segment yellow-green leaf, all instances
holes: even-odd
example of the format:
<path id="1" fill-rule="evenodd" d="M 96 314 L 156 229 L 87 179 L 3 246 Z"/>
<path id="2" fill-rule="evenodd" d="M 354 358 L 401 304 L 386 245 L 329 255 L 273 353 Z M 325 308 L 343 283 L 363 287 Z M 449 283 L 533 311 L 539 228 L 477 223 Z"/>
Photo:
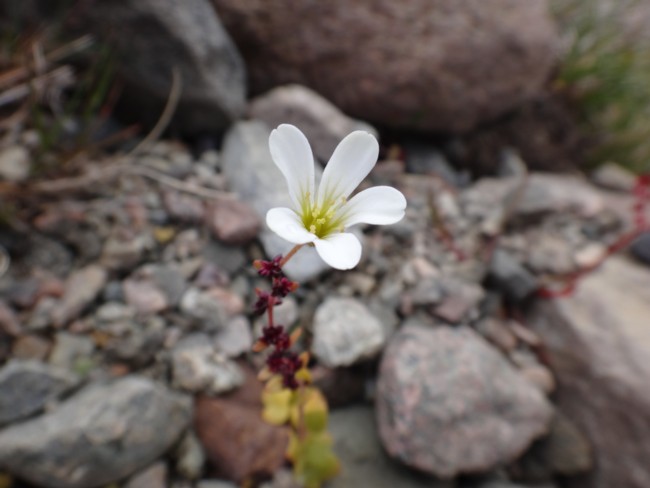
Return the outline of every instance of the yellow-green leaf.
<path id="1" fill-rule="evenodd" d="M 291 409 L 292 391 L 288 389 L 285 389 L 273 392 L 264 392 L 262 396 L 262 400 L 264 407 L 262 415 L 264 420 L 268 423 L 274 425 L 283 425 L 289 420 Z"/>

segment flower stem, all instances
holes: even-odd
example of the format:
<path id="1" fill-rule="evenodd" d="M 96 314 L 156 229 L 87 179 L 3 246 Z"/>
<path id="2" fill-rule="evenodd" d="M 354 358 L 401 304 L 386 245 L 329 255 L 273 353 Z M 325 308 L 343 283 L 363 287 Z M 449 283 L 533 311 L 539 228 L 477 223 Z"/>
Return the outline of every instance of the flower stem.
<path id="1" fill-rule="evenodd" d="M 278 266 L 283 267 L 297 252 L 299 250 L 305 245 L 303 244 L 298 244 L 292 248 L 283 258 L 280 262 Z"/>

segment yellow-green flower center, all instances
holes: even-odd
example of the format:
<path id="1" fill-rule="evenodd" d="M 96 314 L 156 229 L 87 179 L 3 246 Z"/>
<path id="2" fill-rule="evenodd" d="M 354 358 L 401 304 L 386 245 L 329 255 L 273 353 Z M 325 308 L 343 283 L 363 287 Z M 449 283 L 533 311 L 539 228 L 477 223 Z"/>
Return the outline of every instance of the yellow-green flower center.
<path id="1" fill-rule="evenodd" d="M 338 199 L 325 199 L 322 205 L 319 206 L 311 203 L 309 195 L 306 195 L 301 206 L 301 219 L 304 226 L 309 232 L 320 238 L 324 238 L 335 232 L 343 232 L 344 228 L 343 222 L 345 217 L 338 211 L 345 202 L 345 198 Z"/>

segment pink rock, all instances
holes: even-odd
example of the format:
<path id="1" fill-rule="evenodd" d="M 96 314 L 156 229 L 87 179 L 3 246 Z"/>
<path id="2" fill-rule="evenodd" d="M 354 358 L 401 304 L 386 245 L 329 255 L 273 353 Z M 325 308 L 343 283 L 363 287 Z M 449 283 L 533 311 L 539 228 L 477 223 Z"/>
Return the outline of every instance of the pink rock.
<path id="1" fill-rule="evenodd" d="M 219 240 L 229 244 L 241 244 L 246 243 L 255 238 L 260 228 L 261 223 L 259 218 L 253 209 L 245 203 L 234 199 L 220 199 L 212 204 L 209 208 L 206 215 L 207 225 L 215 237 Z"/>

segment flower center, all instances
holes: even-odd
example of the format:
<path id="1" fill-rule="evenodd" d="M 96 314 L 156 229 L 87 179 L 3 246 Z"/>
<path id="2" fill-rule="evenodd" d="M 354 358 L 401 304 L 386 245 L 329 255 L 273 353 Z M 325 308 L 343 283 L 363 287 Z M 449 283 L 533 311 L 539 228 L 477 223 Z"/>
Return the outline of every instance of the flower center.
<path id="1" fill-rule="evenodd" d="M 305 202 L 302 206 L 301 218 L 304 226 L 309 232 L 320 238 L 324 238 L 335 232 L 343 232 L 344 228 L 343 221 L 343 216 L 337 212 L 346 200 L 343 198 L 336 200 L 329 199 L 324 201 L 322 206 L 312 205 L 307 197 Z"/>

